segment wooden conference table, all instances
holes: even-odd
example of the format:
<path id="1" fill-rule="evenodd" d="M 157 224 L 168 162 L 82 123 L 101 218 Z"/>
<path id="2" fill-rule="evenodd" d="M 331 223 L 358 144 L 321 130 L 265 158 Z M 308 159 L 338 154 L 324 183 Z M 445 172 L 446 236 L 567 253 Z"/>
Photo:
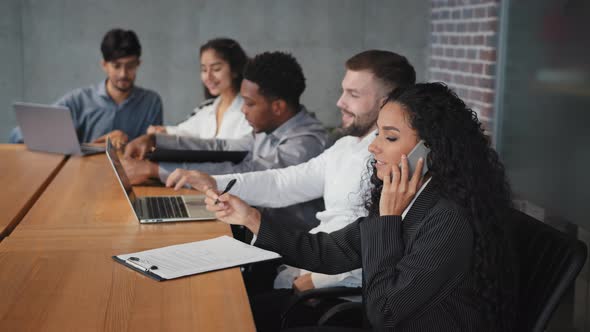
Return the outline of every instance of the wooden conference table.
<path id="1" fill-rule="evenodd" d="M 215 221 L 141 225 L 135 219 L 105 155 L 87 157 L 71 157 L 66 163 L 14 231 L 0 243 L 0 331 L 231 331 L 255 331 L 254 323 L 240 271 L 236 268 L 213 272 L 162 282 L 157 282 L 114 262 L 110 256 L 231 234 L 229 226 Z M 160 187 L 135 187 L 139 195 L 173 194 L 173 190 Z"/>
<path id="2" fill-rule="evenodd" d="M 65 160 L 65 156 L 40 152 L 36 152 L 28 151 L 23 145 L 5 144 L 0 144 L 0 176 L 2 187 L 0 198 L 0 240 L 7 236 L 20 221 L 35 202 L 63 164 Z"/>

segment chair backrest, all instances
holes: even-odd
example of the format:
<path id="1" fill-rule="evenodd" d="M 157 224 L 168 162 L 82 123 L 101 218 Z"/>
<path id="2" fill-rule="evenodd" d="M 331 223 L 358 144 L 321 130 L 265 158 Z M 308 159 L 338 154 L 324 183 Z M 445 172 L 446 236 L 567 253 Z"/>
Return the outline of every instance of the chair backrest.
<path id="1" fill-rule="evenodd" d="M 577 239 L 559 231 L 521 212 L 513 210 L 511 218 L 512 225 L 515 229 L 517 259 L 520 276 L 519 290 L 519 306 L 518 319 L 516 331 L 543 331 L 567 289 L 573 284 L 585 261 L 587 253 L 586 245 Z"/>

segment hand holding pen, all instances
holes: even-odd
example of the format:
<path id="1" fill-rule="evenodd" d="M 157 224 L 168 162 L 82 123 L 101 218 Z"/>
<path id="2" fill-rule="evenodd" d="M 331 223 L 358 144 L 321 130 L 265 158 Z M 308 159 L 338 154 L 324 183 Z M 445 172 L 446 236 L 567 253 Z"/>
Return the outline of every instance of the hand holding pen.
<path id="1" fill-rule="evenodd" d="M 219 196 L 221 196 L 226 193 L 229 192 L 236 182 L 236 179 L 231 179 L 233 180 L 230 180 L 225 189 L 219 194 L 214 203 L 216 206 L 219 202 Z"/>
<path id="2" fill-rule="evenodd" d="M 219 194 L 214 190 L 205 187 L 205 193 L 206 197 L 205 202 L 207 210 L 214 212 L 217 219 L 228 224 L 243 225 L 255 234 L 257 235 L 261 221 L 260 211 L 250 206 L 238 197 L 230 194 L 223 196 L 225 194 L 230 190 L 235 183 L 235 178 L 227 184 L 227 186 L 223 192 Z"/>

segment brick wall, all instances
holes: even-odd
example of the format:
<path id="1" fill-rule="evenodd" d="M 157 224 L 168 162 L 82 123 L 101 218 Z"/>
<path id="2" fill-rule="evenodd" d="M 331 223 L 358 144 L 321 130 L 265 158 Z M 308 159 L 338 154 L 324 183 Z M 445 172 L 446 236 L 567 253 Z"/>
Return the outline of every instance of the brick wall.
<path id="1" fill-rule="evenodd" d="M 491 134 L 494 109 L 493 103 L 495 94 L 494 87 L 495 82 L 497 38 L 500 0 L 431 0 L 431 46 L 429 62 L 429 81 L 443 81 L 456 91 L 461 98 L 476 112 L 487 131 Z"/>

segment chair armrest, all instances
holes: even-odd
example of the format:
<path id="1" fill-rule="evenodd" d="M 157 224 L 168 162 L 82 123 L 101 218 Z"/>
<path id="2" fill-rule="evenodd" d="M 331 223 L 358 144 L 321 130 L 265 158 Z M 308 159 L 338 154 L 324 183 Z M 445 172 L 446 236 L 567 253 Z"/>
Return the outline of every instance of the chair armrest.
<path id="1" fill-rule="evenodd" d="M 360 321 L 362 321 L 364 308 L 362 302 L 346 302 L 336 305 L 323 314 L 320 318 L 318 322 L 318 326 L 323 326 L 327 324 L 327 323 L 338 315 L 345 315 L 352 318 L 352 315 L 358 315 Z"/>
<path id="2" fill-rule="evenodd" d="M 311 289 L 300 293 L 296 293 L 293 298 L 289 303 L 281 316 L 281 321 L 282 327 L 287 327 L 287 319 L 291 311 L 299 304 L 307 300 L 312 299 L 316 299 L 335 298 L 349 296 L 355 296 L 362 295 L 362 288 L 342 287 L 329 287 L 323 288 Z"/>

